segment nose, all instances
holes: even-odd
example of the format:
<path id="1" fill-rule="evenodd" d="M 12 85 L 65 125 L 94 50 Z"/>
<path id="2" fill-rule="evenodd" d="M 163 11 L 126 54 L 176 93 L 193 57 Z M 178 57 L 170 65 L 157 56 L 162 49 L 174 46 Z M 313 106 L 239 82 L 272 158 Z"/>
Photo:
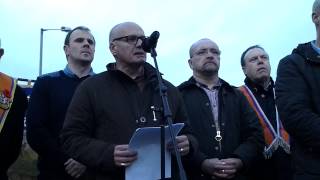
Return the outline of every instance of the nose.
<path id="1" fill-rule="evenodd" d="M 138 38 L 136 43 L 136 47 L 141 48 L 142 46 L 142 42 L 143 42 L 141 38 Z"/>
<path id="2" fill-rule="evenodd" d="M 215 55 L 215 54 L 209 51 L 208 50 L 206 57 L 209 59 L 214 59 Z"/>
<path id="3" fill-rule="evenodd" d="M 261 57 L 258 57 L 258 64 L 263 64 L 265 61 L 265 59 Z"/>
<path id="4" fill-rule="evenodd" d="M 90 47 L 90 42 L 88 40 L 84 40 L 83 42 L 83 46 L 86 47 Z"/>

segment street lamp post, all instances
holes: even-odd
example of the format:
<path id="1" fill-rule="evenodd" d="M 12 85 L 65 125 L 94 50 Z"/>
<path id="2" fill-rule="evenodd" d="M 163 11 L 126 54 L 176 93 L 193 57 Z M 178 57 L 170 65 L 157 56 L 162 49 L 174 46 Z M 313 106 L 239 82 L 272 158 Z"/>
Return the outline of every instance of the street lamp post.
<path id="1" fill-rule="evenodd" d="M 71 31 L 71 28 L 63 26 L 60 28 L 49 29 L 41 28 L 40 31 L 40 52 L 39 67 L 39 76 L 42 75 L 42 66 L 43 50 L 43 37 L 44 31 L 55 30 L 64 31 L 62 32 L 67 32 Z"/>

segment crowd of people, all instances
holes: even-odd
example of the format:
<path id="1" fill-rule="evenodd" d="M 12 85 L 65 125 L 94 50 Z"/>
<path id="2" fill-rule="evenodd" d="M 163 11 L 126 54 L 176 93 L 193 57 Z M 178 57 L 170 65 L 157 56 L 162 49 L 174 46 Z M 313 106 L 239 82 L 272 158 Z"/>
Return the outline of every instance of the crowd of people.
<path id="1" fill-rule="evenodd" d="M 176 87 L 162 77 L 173 123 L 184 123 L 182 131 L 175 137 L 176 147 L 166 143 L 166 149 L 172 156 L 172 164 L 171 179 L 181 179 L 177 161 L 180 157 L 188 180 L 228 179 L 237 180 L 320 180 L 320 0 L 314 0 L 312 18 L 316 31 L 316 39 L 297 46 L 292 53 L 280 60 L 275 81 L 270 75 L 271 70 L 268 52 L 260 45 L 249 46 L 240 56 L 240 63 L 245 77 L 243 86 L 235 87 L 219 77 L 220 59 L 221 50 L 213 40 L 204 37 L 196 41 L 190 46 L 188 63 L 192 73 L 191 77 Z M 0 152 L 3 156 L 0 161 L 0 180 L 6 180 L 8 167 L 17 159 L 20 151 L 25 119 L 28 144 L 38 155 L 38 180 L 120 180 L 125 179 L 125 170 L 134 165 L 141 155 L 128 144 L 136 128 L 165 126 L 164 105 L 159 93 L 159 74 L 153 66 L 146 62 L 146 53 L 141 46 L 146 37 L 142 28 L 134 22 L 124 22 L 114 26 L 109 33 L 109 49 L 116 62 L 106 65 L 107 70 L 101 73 L 95 74 L 91 66 L 94 57 L 96 40 L 88 27 L 78 26 L 67 33 L 63 47 L 67 59 L 65 69 L 39 76 L 35 82 L 29 102 L 15 79 L 0 72 Z M 4 49 L 0 49 L 0 59 L 4 53 Z"/>

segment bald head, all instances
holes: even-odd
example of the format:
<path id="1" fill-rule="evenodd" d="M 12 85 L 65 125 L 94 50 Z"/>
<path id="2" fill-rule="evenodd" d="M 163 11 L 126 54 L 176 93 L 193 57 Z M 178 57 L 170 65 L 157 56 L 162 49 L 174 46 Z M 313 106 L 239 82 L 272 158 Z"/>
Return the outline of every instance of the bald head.
<path id="1" fill-rule="evenodd" d="M 142 28 L 137 24 L 133 22 L 126 22 L 118 24 L 111 29 L 109 36 L 109 44 L 115 39 L 120 37 L 130 35 L 130 31 L 133 29 L 137 29 L 142 31 L 143 32 Z"/>
<path id="2" fill-rule="evenodd" d="M 312 11 L 312 13 L 318 13 L 320 10 L 320 0 L 315 0 L 313 4 Z"/>
<path id="3" fill-rule="evenodd" d="M 215 49 L 219 50 L 219 49 L 216 43 L 211 40 L 207 38 L 202 38 L 204 39 L 201 39 L 192 44 L 191 48 L 190 46 L 189 55 L 191 59 L 193 57 L 195 52 L 202 46 L 205 44 L 212 45 Z"/>

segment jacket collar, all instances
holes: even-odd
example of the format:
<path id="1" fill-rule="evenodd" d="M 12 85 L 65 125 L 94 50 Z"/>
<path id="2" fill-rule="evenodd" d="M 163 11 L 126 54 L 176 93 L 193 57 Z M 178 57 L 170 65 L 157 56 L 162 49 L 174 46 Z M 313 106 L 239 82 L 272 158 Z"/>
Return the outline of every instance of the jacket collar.
<path id="1" fill-rule="evenodd" d="M 270 83 L 267 90 L 265 90 L 262 86 L 255 83 L 250 79 L 247 76 L 244 81 L 244 82 L 252 91 L 260 93 L 271 93 L 273 92 L 274 82 L 272 78 L 270 76 Z"/>
<path id="2" fill-rule="evenodd" d="M 143 64 L 144 68 L 144 75 L 146 82 L 149 82 L 157 80 L 157 72 L 155 68 L 151 65 L 148 63 L 146 62 Z M 123 72 L 117 69 L 116 67 L 116 63 L 108 63 L 106 67 L 109 72 L 124 75 L 122 76 L 126 76 L 126 77 L 131 79 L 130 77 Z"/>
<path id="3" fill-rule="evenodd" d="M 186 81 L 179 85 L 179 89 L 181 90 L 189 88 L 198 87 L 197 83 L 193 76 L 189 78 L 190 79 Z M 219 80 L 221 85 L 221 89 L 229 91 L 234 91 L 234 86 L 232 86 L 228 83 L 222 79 L 220 77 Z"/>

